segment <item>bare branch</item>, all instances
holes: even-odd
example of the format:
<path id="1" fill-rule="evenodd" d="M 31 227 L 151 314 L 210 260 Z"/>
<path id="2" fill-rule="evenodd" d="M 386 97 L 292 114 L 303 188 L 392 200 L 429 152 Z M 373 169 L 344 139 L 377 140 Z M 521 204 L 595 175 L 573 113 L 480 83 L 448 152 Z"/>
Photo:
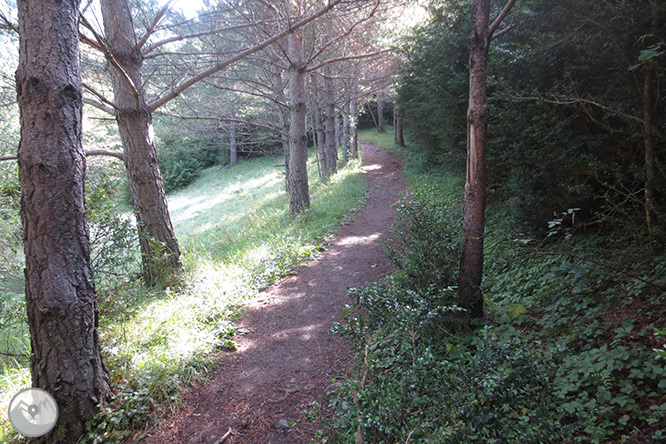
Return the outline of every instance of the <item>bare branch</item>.
<path id="1" fill-rule="evenodd" d="M 154 111 L 179 95 L 187 89 L 200 81 L 250 55 L 265 48 L 283 38 L 291 33 L 295 30 L 315 20 L 325 14 L 338 4 L 343 0 L 330 0 L 328 4 L 309 16 L 293 24 L 277 34 L 252 47 L 247 49 L 228 59 L 219 63 L 182 83 L 168 94 L 163 97 L 155 99 L 150 105 L 151 109 Z"/>
<path id="2" fill-rule="evenodd" d="M 123 162 L 125 161 L 124 154 L 120 152 L 111 151 L 105 150 L 89 150 L 85 152 L 86 157 L 97 156 L 108 156 L 116 158 Z"/>
<path id="3" fill-rule="evenodd" d="M 89 85 L 85 83 L 82 83 L 83 88 L 84 88 L 90 92 L 96 97 L 98 98 L 100 102 L 97 102 L 91 99 L 84 98 L 84 102 L 96 107 L 114 116 L 115 117 L 119 108 L 113 102 L 108 99 L 102 94 L 97 91 Z"/>
<path id="4" fill-rule="evenodd" d="M 495 19 L 489 27 L 486 33 L 486 38 L 489 43 L 493 39 L 493 35 L 501 23 L 506 17 L 509 13 L 515 4 L 517 0 L 508 0 L 506 4 L 500 13 Z M 505 30 L 501 30 L 503 34 L 509 31 Z"/>
<path id="5" fill-rule="evenodd" d="M 138 49 L 142 48 L 146 43 L 150 37 L 155 31 L 160 22 L 162 21 L 169 11 L 174 0 L 168 0 L 165 4 L 158 12 L 155 17 L 153 21 L 147 29 L 143 36 L 139 40 L 137 46 Z"/>
<path id="6" fill-rule="evenodd" d="M 83 103 L 90 105 L 110 115 L 116 117 L 117 113 L 115 109 L 109 106 L 108 106 L 101 102 L 96 100 L 89 97 L 83 97 Z"/>
<path id="7" fill-rule="evenodd" d="M 0 13 L 0 29 L 6 29 L 11 30 L 17 33 L 18 33 L 18 25 L 17 25 L 13 23 L 1 12 Z"/>
<path id="8" fill-rule="evenodd" d="M 80 19 L 84 26 L 93 33 L 93 35 L 97 41 L 97 43 L 104 53 L 109 61 L 115 68 L 119 70 L 123 78 L 131 88 L 136 101 L 136 110 L 140 109 L 140 94 L 136 86 L 126 71 L 115 58 L 110 50 L 106 45 L 103 38 L 99 35 L 83 14 L 79 14 Z"/>
<path id="9" fill-rule="evenodd" d="M 354 55 L 348 56 L 343 56 L 337 57 L 323 61 L 316 65 L 308 68 L 308 71 L 313 71 L 318 69 L 326 65 L 342 61 L 374 57 L 391 51 L 393 50 L 390 47 L 385 49 L 379 50 L 374 52 Z"/>
<path id="10" fill-rule="evenodd" d="M 103 150 L 90 150 L 85 152 L 86 157 L 95 156 L 108 156 L 116 158 L 124 162 L 124 157 L 123 153 L 111 151 Z M 0 157 L 0 162 L 5 161 L 18 160 L 18 156 L 7 156 L 3 157 Z"/>
<path id="11" fill-rule="evenodd" d="M 496 39 L 506 34 L 518 26 L 517 25 L 516 23 L 512 23 L 506 27 L 494 33 L 490 40 L 492 40 Z"/>

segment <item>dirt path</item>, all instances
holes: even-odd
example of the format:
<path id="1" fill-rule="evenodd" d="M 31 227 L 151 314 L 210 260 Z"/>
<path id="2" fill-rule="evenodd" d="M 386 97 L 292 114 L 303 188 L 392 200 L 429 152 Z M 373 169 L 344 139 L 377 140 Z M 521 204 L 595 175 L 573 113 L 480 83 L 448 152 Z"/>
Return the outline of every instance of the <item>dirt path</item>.
<path id="1" fill-rule="evenodd" d="M 239 350 L 220 357 L 220 366 L 210 375 L 210 379 L 188 391 L 184 397 L 184 405 L 160 423 L 142 443 L 147 444 L 215 444 L 231 429 L 231 434 L 225 443 L 236 444 L 306 444 L 311 442 L 319 424 L 307 424 L 302 413 L 315 400 L 323 407 L 328 405 L 326 397 L 334 377 L 343 375 L 349 361 L 348 348 L 343 339 L 329 333 L 332 323 L 343 320 L 342 311 L 348 300 L 346 289 L 382 278 L 389 270 L 382 243 L 387 238 L 388 226 L 396 216 L 391 206 L 404 188 L 398 158 L 375 146 L 364 144 L 362 148 L 365 172 L 370 192 L 366 205 L 356 214 L 351 222 L 341 227 L 324 252 L 298 268 L 297 272 L 265 291 L 245 317 L 242 323 L 249 333 L 238 338 Z"/>

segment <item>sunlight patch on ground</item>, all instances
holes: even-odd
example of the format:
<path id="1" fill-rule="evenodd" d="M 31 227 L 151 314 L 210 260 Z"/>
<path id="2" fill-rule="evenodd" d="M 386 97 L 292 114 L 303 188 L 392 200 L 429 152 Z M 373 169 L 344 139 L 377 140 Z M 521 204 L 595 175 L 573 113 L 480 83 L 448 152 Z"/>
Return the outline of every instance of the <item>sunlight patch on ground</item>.
<path id="1" fill-rule="evenodd" d="M 358 245 L 363 245 L 370 244 L 376 241 L 381 235 L 381 233 L 376 233 L 366 236 L 348 236 L 341 239 L 338 244 L 343 246 Z"/>
<path id="2" fill-rule="evenodd" d="M 382 166 L 378 164 L 373 164 L 371 165 L 366 165 L 362 167 L 363 172 L 378 170 L 382 168 Z"/>
<path id="3" fill-rule="evenodd" d="M 255 179 L 236 183 L 218 190 L 215 196 L 211 197 L 210 193 L 204 193 L 192 198 L 192 194 L 187 192 L 177 194 L 169 198 L 169 206 L 174 222 L 178 223 L 194 217 L 199 214 L 236 197 L 243 196 L 260 188 L 273 186 L 282 179 L 276 174 L 270 174 Z"/>

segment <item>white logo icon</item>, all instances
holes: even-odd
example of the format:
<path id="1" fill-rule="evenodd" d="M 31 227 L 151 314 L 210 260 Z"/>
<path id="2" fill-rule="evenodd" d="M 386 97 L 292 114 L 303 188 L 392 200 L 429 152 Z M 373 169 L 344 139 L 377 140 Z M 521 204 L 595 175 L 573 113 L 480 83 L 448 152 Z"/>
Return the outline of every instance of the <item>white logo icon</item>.
<path id="1" fill-rule="evenodd" d="M 37 388 L 29 388 L 20 391 L 14 396 L 10 402 L 8 410 L 8 417 L 13 427 L 21 434 L 27 437 L 38 437 L 46 434 L 52 430 L 56 423 L 58 418 L 58 408 L 55 400 L 47 391 Z"/>

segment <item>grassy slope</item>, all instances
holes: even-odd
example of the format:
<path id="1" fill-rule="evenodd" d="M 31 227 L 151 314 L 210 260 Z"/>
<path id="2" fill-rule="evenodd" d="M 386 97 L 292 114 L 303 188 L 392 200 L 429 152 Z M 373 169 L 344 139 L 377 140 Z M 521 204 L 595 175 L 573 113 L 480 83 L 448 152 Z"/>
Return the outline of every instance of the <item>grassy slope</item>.
<path id="1" fill-rule="evenodd" d="M 262 288 L 291 271 L 301 261 L 308 258 L 365 199 L 367 187 L 358 161 L 351 162 L 325 184 L 318 179 L 314 159 L 310 159 L 311 210 L 295 218 L 289 215 L 281 164 L 283 160 L 277 157 L 263 157 L 242 162 L 234 168 L 212 167 L 187 188 L 169 196 L 170 211 L 183 252 L 186 271 L 180 282 L 170 288 L 146 289 L 139 281 L 126 279 L 114 288 L 106 288 L 99 292 L 101 334 L 105 358 L 118 394 L 113 406 L 99 415 L 88 442 L 114 442 L 124 438 L 152 416 L 155 404 L 165 401 L 178 402 L 179 386 L 203 375 L 213 362 L 215 350 L 233 348 L 234 322 L 242 315 L 244 304 Z M 0 387 L 6 397 L 30 381 L 26 368 L 6 372 Z M 4 417 L 0 422 L 0 439 L 9 439 L 14 436 Z"/>

